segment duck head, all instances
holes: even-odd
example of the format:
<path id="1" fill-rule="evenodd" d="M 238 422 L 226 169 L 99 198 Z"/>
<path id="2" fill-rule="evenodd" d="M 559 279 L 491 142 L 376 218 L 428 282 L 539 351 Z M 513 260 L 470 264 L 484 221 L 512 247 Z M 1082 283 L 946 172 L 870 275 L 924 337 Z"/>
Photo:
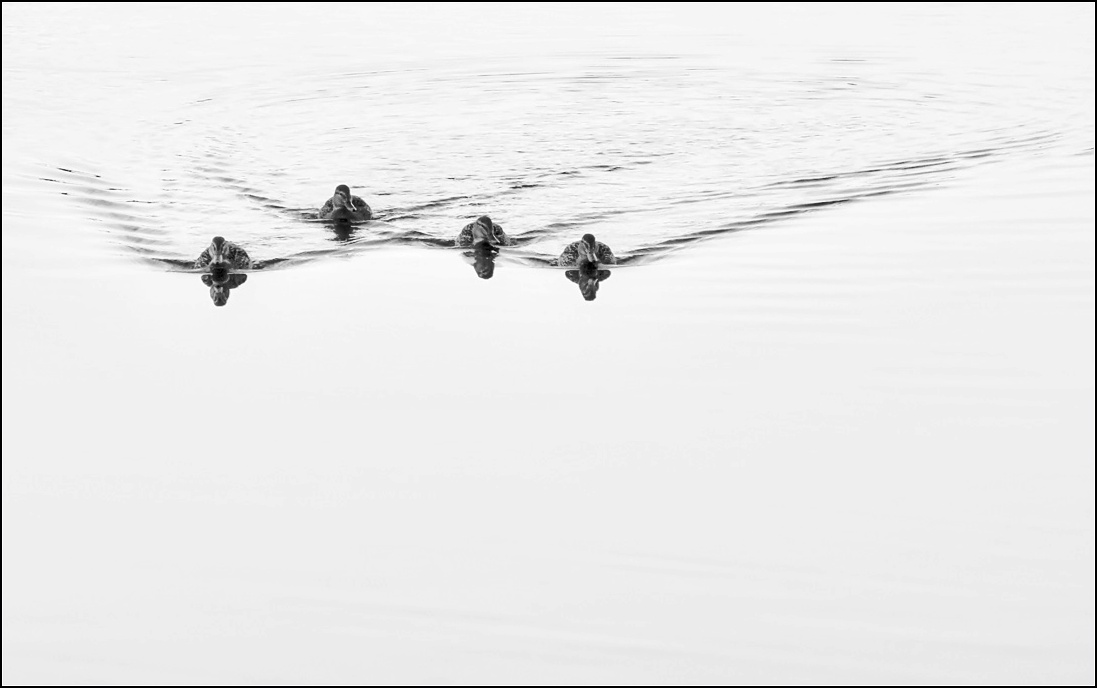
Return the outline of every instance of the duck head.
<path id="1" fill-rule="evenodd" d="M 579 258 L 579 264 L 588 263 L 591 265 L 596 265 L 598 261 L 597 254 L 597 247 L 596 240 L 593 234 L 588 233 L 583 236 L 578 248 Z"/>
<path id="2" fill-rule="evenodd" d="M 357 212 L 358 210 L 353 201 L 353 196 L 348 185 L 342 184 L 336 187 L 333 197 L 333 204 L 334 208 L 344 208 L 352 212 Z"/>
<path id="3" fill-rule="evenodd" d="M 484 243 L 489 244 L 495 244 L 501 242 L 495 231 L 494 224 L 490 217 L 485 215 L 477 219 L 472 228 L 472 243 L 475 245 Z"/>
<path id="4" fill-rule="evenodd" d="M 210 264 L 211 269 L 220 266 L 227 265 L 228 261 L 224 254 L 225 240 L 222 236 L 215 236 L 212 240 L 211 244 L 208 250 L 210 255 Z"/>

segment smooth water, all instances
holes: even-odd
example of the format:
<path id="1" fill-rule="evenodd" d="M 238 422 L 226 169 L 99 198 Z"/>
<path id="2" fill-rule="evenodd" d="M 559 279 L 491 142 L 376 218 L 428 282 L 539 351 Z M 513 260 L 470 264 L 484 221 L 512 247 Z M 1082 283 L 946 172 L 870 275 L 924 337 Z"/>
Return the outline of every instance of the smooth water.
<path id="1" fill-rule="evenodd" d="M 54 682 L 1092 682 L 1094 674 L 1093 312 L 1093 6 L 544 6 L 4 7 L 3 11 L 3 230 L 4 682 Z M 242 245 L 260 264 L 218 309 L 190 265 L 215 234 Z M 602 277 L 593 303 L 579 276 L 546 267 L 564 246 L 589 231 L 614 248 L 623 264 Z M 487 213 L 517 240 L 488 272 L 452 241 L 464 224 Z M 316 210 L 341 182 L 372 204 L 376 219 L 350 228 L 316 220 Z"/>

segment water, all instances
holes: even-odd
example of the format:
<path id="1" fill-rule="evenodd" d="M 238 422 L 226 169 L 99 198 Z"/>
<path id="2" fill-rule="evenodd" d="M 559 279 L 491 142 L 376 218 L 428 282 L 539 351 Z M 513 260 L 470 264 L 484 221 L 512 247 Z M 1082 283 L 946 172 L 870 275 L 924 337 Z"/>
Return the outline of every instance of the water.
<path id="1" fill-rule="evenodd" d="M 4 5 L 4 682 L 330 681 L 1093 682 L 1093 6 L 861 8 L 497 7 L 64 8 Z M 240 244 L 261 264 L 219 309 L 189 266 L 216 233 Z M 547 262 L 588 231 L 622 257 L 588 303 L 574 280 Z M 484 281 L 452 240 L 463 225 L 486 212 L 516 238 Z M 375 221 L 346 229 L 316 220 L 315 210 L 343 182 L 374 206 Z"/>

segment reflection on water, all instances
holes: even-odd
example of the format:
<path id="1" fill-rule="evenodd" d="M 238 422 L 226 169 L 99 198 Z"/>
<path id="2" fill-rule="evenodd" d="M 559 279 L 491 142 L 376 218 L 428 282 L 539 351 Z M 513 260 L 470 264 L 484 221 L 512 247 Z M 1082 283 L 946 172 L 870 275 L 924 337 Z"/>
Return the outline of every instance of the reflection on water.
<path id="1" fill-rule="evenodd" d="M 611 275 L 611 270 L 601 269 L 595 263 L 584 262 L 576 269 L 568 270 L 564 273 L 568 280 L 577 284 L 584 299 L 591 302 L 596 298 L 600 283 L 608 279 Z"/>
<path id="2" fill-rule="evenodd" d="M 225 306 L 229 298 L 230 290 L 235 289 L 247 281 L 247 274 L 232 272 L 225 268 L 214 268 L 208 273 L 201 276 L 202 283 L 209 288 L 209 294 L 215 306 Z"/>
<path id="3" fill-rule="evenodd" d="M 486 243 L 482 243 L 474 246 L 473 250 L 464 252 L 463 255 L 474 267 L 477 276 L 485 280 L 493 278 L 495 267 L 495 259 L 498 253 L 498 249 Z"/>
<path id="4" fill-rule="evenodd" d="M 333 234 L 333 239 L 338 242 L 347 243 L 352 241 L 356 238 L 356 234 L 359 226 L 350 222 L 335 220 L 327 223 Z"/>

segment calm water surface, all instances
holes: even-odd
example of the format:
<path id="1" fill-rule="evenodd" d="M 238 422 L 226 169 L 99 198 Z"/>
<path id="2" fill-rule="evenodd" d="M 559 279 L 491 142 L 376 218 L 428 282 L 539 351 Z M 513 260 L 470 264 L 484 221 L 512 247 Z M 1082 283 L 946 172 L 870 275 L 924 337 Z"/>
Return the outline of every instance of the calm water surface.
<path id="1" fill-rule="evenodd" d="M 1093 306 L 1093 5 L 973 7 L 393 7 L 3 7 L 3 682 L 1087 682 L 1094 679 Z M 242 245 L 260 264 L 218 309 L 190 264 L 216 234 Z M 547 263 L 586 231 L 611 245 L 623 262 L 593 287 Z M 491 277 L 452 241 L 464 224 L 485 213 L 518 241 L 495 256 Z M 344 228 L 316 220 L 316 209 L 343 182 L 374 206 L 374 221 Z"/>

